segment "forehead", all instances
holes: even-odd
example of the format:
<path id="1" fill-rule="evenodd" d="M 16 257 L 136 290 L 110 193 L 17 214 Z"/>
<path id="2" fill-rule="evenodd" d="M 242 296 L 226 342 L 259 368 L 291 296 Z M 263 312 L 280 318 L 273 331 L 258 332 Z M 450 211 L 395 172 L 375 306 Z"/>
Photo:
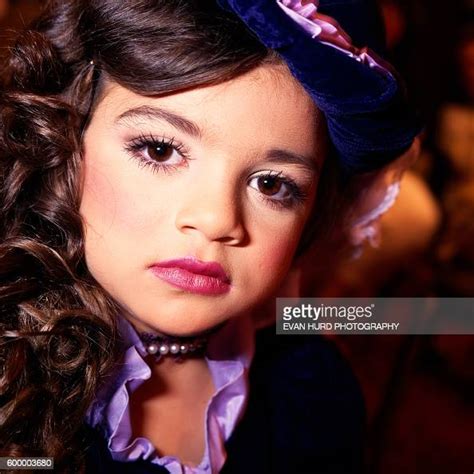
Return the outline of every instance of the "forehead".
<path id="1" fill-rule="evenodd" d="M 104 86 L 102 97 L 95 110 L 95 117 L 112 124 L 128 110 L 146 105 L 172 111 L 196 123 L 207 139 L 222 137 L 230 133 L 244 137 L 257 137 L 263 141 L 277 137 L 288 146 L 288 141 L 305 141 L 308 146 L 312 146 L 320 133 L 321 115 L 310 97 L 284 65 L 273 64 L 259 66 L 244 74 L 225 82 L 214 85 L 198 87 L 158 97 L 142 96 L 112 81 L 107 81 Z M 143 123 L 152 121 L 150 117 L 142 117 Z"/>

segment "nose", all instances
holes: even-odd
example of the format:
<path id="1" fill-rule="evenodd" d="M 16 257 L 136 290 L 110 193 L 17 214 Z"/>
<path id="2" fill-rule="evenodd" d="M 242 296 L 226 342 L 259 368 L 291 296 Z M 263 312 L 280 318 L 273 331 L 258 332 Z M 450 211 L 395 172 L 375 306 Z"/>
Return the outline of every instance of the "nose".
<path id="1" fill-rule="evenodd" d="M 186 199 L 177 211 L 175 223 L 178 231 L 188 234 L 201 234 L 209 241 L 218 241 L 230 245 L 238 245 L 242 243 L 246 236 L 238 194 L 230 182 L 224 178 L 219 180 L 209 181 L 194 185 L 187 190 Z"/>

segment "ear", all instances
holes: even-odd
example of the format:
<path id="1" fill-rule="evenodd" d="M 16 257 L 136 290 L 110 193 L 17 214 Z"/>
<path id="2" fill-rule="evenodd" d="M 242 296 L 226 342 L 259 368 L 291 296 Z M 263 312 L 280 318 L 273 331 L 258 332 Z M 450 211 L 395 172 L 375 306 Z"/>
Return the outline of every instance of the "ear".
<path id="1" fill-rule="evenodd" d="M 358 257 L 361 253 L 362 246 L 366 240 L 374 247 L 378 247 L 380 240 L 380 220 L 382 216 L 394 203 L 399 193 L 402 178 L 404 173 L 418 158 L 420 150 L 420 139 L 417 137 L 408 151 L 394 161 L 378 171 L 364 174 L 357 178 L 359 180 L 358 187 L 361 191 L 350 213 L 348 225 L 350 242 L 354 247 L 354 257 Z"/>

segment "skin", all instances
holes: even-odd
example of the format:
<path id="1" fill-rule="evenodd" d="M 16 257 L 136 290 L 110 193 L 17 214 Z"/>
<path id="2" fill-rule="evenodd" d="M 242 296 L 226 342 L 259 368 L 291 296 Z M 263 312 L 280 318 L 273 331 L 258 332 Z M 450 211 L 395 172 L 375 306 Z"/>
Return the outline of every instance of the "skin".
<path id="1" fill-rule="evenodd" d="M 318 173 L 324 157 L 319 135 L 320 117 L 311 99 L 283 65 L 264 65 L 227 82 L 159 97 L 143 97 L 111 81 L 106 84 L 84 137 L 84 178 L 80 212 L 84 220 L 86 262 L 91 273 L 102 287 L 121 305 L 124 315 L 140 330 L 153 330 L 180 335 L 197 334 L 231 318 L 243 315 L 275 293 L 289 270 L 304 226 L 314 202 Z M 167 359 L 157 364 L 151 364 L 153 375 L 134 392 L 131 401 L 131 421 L 134 434 L 148 437 L 162 455 L 172 454 L 199 463 L 204 447 L 204 412 L 215 387 L 204 359 L 190 359 L 179 365 Z M 232 280 L 230 292 L 217 296 L 200 295 L 177 288 L 153 275 L 149 268 L 152 263 L 191 255 L 203 261 L 218 261 Z M 291 195 L 288 187 L 277 182 L 270 195 L 261 192 L 258 185 L 269 171 L 282 174 L 295 182 L 306 197 L 301 202 L 286 199 L 287 207 L 277 206 L 282 199 Z M 144 165 L 140 158 L 151 161 L 157 146 L 136 145 L 141 136 L 172 140 L 179 150 L 169 150 L 162 164 L 169 168 L 156 170 Z M 192 121 L 201 131 L 195 136 L 162 118 L 145 114 L 131 116 L 129 110 L 144 107 L 164 109 Z M 276 149 L 304 157 L 305 162 L 271 162 L 268 153 Z"/>
<path id="2" fill-rule="evenodd" d="M 313 204 L 318 172 L 294 163 L 270 163 L 266 156 L 271 149 L 287 150 L 304 156 L 318 167 L 321 161 L 317 137 L 318 117 L 311 99 L 282 66 L 262 66 L 226 83 L 157 98 L 143 97 L 111 82 L 107 85 L 102 99 L 96 108 L 84 139 L 84 181 L 80 211 L 85 223 L 85 251 L 88 268 L 97 281 L 119 302 L 127 316 L 140 329 L 154 329 L 172 334 L 185 335 L 197 333 L 245 312 L 272 294 L 289 270 L 303 227 Z M 219 262 L 232 280 L 230 292 L 217 296 L 203 296 L 174 287 L 153 275 L 149 268 L 152 263 L 192 255 L 202 260 Z M 178 166 L 165 172 L 141 166 L 140 161 L 124 149 L 141 135 L 170 139 L 183 148 L 178 152 L 171 152 L 165 164 Z M 277 208 L 263 199 L 271 197 L 275 203 L 287 194 L 285 186 L 273 197 L 259 192 L 257 175 L 269 171 L 280 172 L 294 180 L 307 195 L 306 200 L 289 208 Z M 117 119 L 128 109 L 150 105 L 174 112 L 196 123 L 202 131 L 202 137 L 192 137 L 163 120 L 146 116 Z M 149 149 L 133 152 L 151 157 Z M 187 163 L 179 154 L 185 152 L 190 159 Z"/>

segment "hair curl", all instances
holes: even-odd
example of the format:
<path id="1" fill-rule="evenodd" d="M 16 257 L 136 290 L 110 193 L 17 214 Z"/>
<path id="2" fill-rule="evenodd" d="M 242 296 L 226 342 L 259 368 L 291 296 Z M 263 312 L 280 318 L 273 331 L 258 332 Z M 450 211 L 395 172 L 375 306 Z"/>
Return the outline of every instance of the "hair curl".
<path id="1" fill-rule="evenodd" d="M 84 259 L 83 226 L 80 214 L 82 133 L 90 115 L 95 90 L 104 76 L 142 95 L 157 95 L 230 79 L 266 61 L 278 60 L 275 54 L 267 49 L 236 19 L 217 9 L 214 1 L 150 0 L 133 1 L 91 0 L 59 0 L 50 3 L 42 16 L 19 36 L 3 72 L 0 102 L 0 456 L 51 456 L 58 472 L 83 472 L 84 417 L 99 388 L 120 357 L 118 333 L 114 318 L 119 308 L 88 272 Z M 302 240 L 299 255 L 316 239 L 316 230 L 334 228 L 338 212 L 314 213 Z M 336 192 L 337 168 L 334 160 L 326 160 L 325 172 L 331 179 L 322 180 L 317 201 L 329 208 Z"/>

